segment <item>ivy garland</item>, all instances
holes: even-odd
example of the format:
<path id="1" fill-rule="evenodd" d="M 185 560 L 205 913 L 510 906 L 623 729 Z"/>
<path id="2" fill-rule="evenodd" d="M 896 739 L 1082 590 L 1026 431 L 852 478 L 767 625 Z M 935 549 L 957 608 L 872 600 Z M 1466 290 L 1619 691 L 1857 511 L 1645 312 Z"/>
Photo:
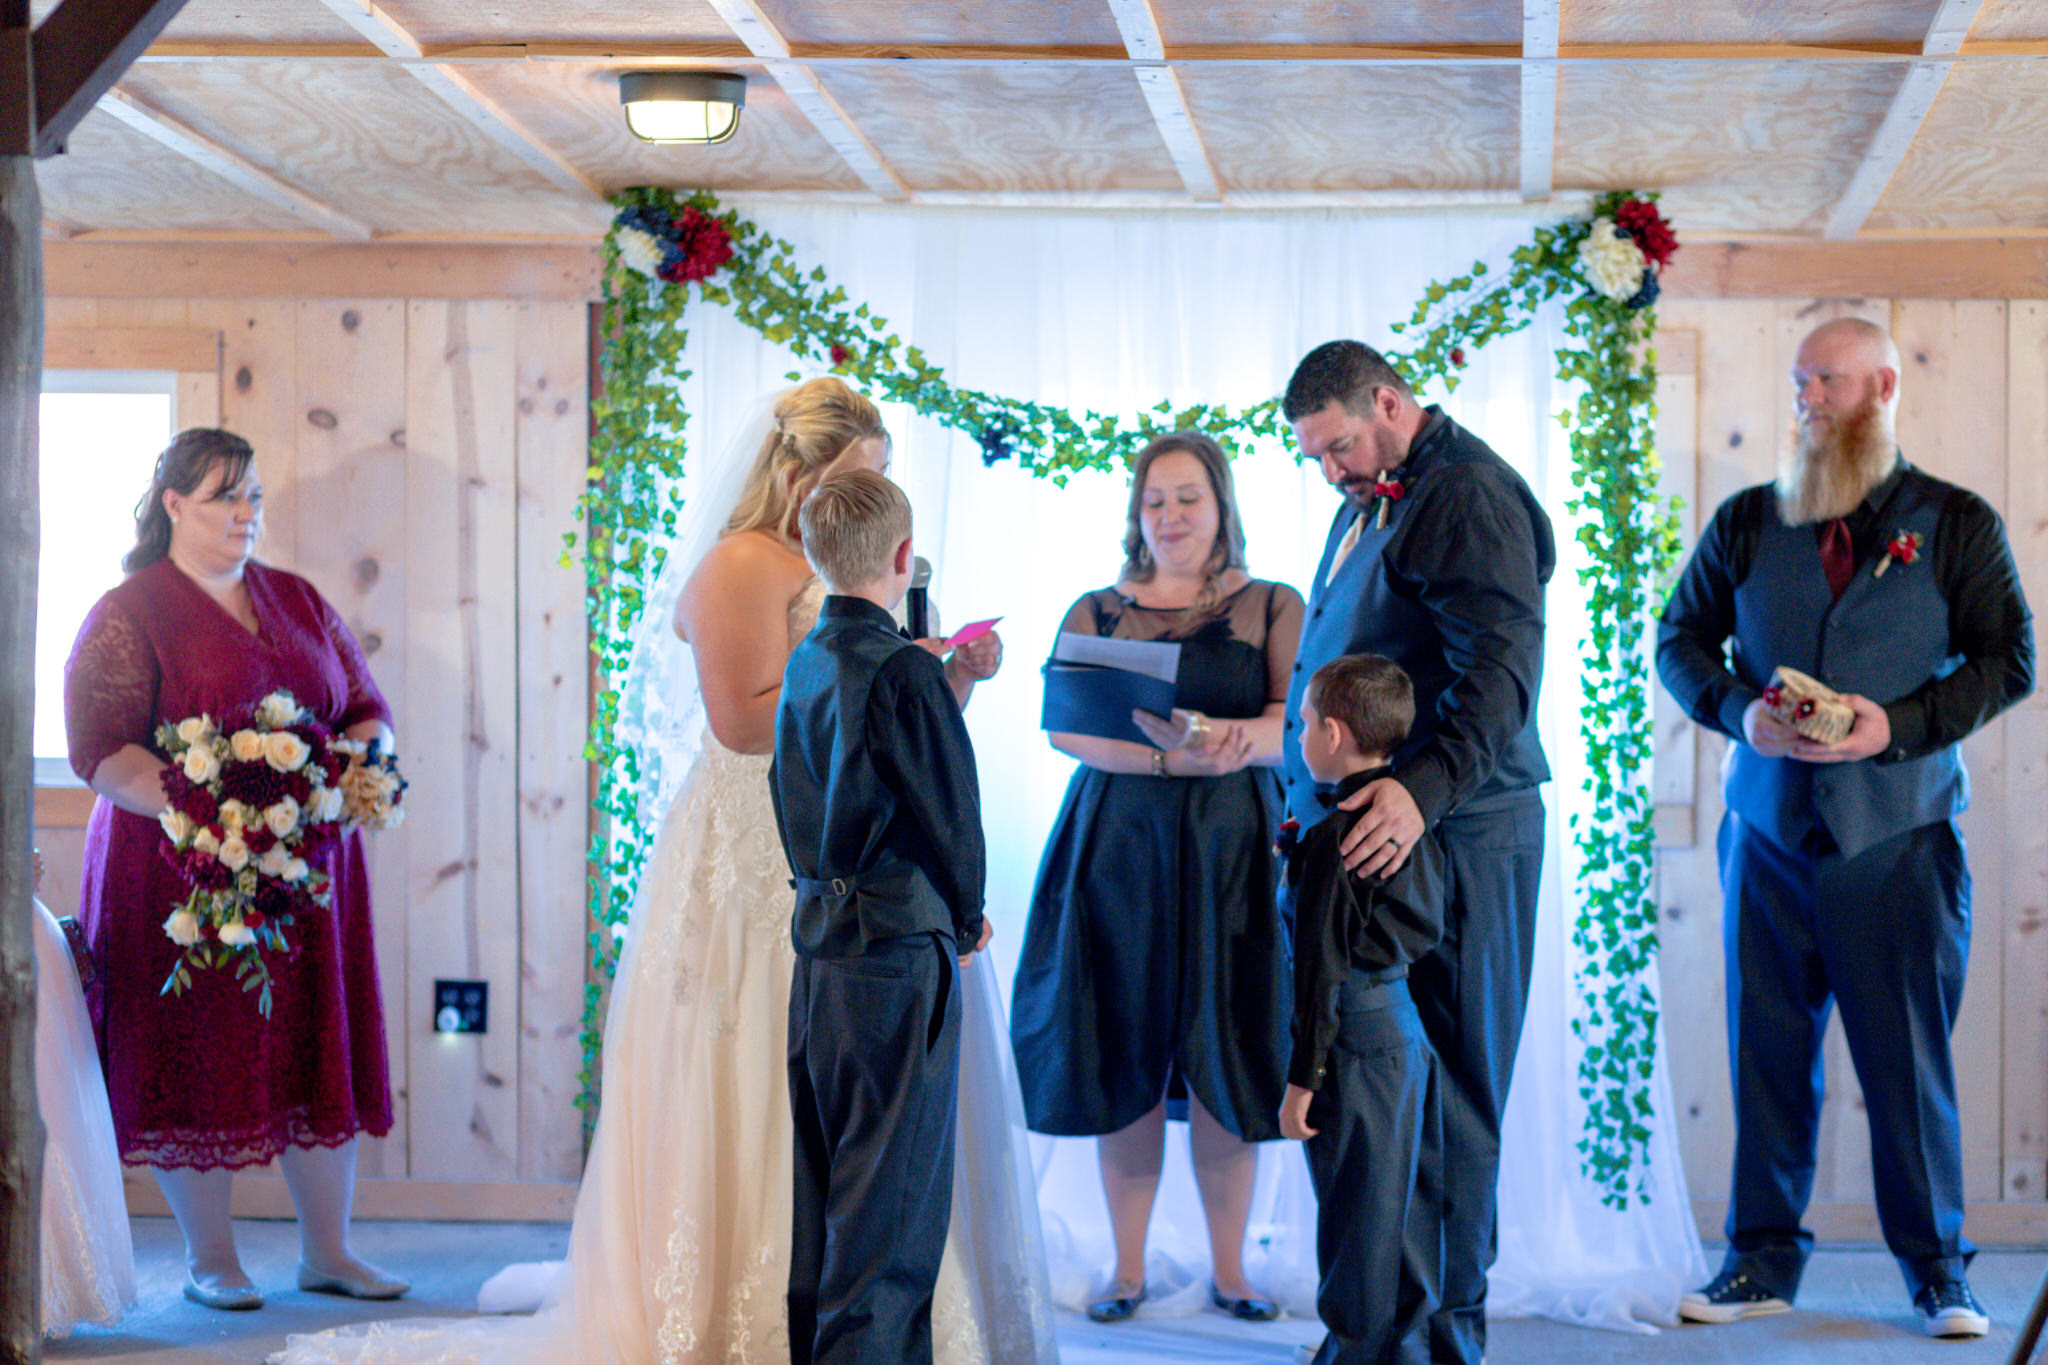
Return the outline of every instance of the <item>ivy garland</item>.
<path id="1" fill-rule="evenodd" d="M 601 676 L 586 756 L 599 766 L 597 807 L 610 827 L 593 842 L 590 890 L 592 979 L 585 991 L 581 1108 L 595 1117 L 604 990 L 616 971 L 619 939 L 661 812 L 647 809 L 637 755 L 615 741 L 629 643 L 678 521 L 687 417 L 680 400 L 685 309 L 693 298 L 724 306 L 768 340 L 864 389 L 973 437 L 988 465 L 1005 459 L 1061 485 L 1074 471 L 1118 468 L 1138 445 L 1162 432 L 1199 428 L 1231 450 L 1289 436 L 1277 399 L 1243 408 L 1162 403 L 1133 415 L 1077 411 L 956 386 L 916 347 L 905 347 L 866 303 L 854 305 L 822 268 L 801 269 L 794 248 L 704 193 L 635 188 L 620 194 L 603 266 L 605 348 L 583 515 L 588 617 Z M 1588 1117 L 1578 1146 L 1586 1173 L 1614 1208 L 1645 1198 L 1656 1001 L 1645 977 L 1658 945 L 1651 892 L 1652 808 L 1645 780 L 1651 752 L 1649 665 L 1643 642 L 1653 594 L 1679 555 L 1676 506 L 1658 498 L 1652 439 L 1656 273 L 1677 246 L 1652 197 L 1608 194 L 1589 218 L 1539 229 L 1497 278 L 1479 261 L 1468 274 L 1431 285 L 1397 333 L 1409 343 L 1386 356 L 1418 391 L 1435 381 L 1454 391 L 1470 351 L 1528 326 L 1541 303 L 1569 294 L 1557 375 L 1581 388 L 1575 410 L 1559 414 L 1571 444 L 1578 536 L 1591 562 L 1580 574 L 1592 623 L 1581 648 L 1580 734 L 1587 747 L 1592 813 L 1571 823 L 1584 868 L 1572 933 L 1584 963 L 1573 1029 L 1583 1044 L 1579 1082 Z"/>

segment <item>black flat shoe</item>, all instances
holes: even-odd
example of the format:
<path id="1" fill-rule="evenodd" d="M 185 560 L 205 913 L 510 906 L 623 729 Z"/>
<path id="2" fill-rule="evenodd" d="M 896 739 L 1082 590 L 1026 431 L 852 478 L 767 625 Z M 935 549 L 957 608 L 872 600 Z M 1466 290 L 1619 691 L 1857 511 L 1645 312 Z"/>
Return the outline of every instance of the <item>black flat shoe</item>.
<path id="1" fill-rule="evenodd" d="M 1145 1287 L 1141 1284 L 1132 1294 L 1118 1295 L 1114 1292 L 1122 1286 L 1112 1282 L 1110 1296 L 1088 1303 L 1085 1314 L 1092 1321 L 1106 1324 L 1126 1321 L 1133 1316 L 1146 1297 Z"/>
<path id="2" fill-rule="evenodd" d="M 1267 1322 L 1276 1320 L 1280 1315 L 1280 1308 L 1276 1301 L 1262 1297 L 1227 1298 L 1212 1283 L 1211 1298 L 1213 1304 L 1231 1316 L 1240 1320 L 1252 1322 Z"/>

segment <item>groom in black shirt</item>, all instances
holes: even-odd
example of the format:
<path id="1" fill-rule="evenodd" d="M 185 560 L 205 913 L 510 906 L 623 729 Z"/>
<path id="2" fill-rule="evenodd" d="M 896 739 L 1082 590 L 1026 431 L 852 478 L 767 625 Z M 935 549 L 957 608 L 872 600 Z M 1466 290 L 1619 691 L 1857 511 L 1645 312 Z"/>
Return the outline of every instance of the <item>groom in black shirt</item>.
<path id="1" fill-rule="evenodd" d="M 1333 522 L 1310 596 L 1287 707 L 1286 792 L 1290 815 L 1305 825 L 1322 817 L 1313 780 L 1294 741 L 1306 681 L 1320 665 L 1345 654 L 1376 653 L 1396 661 L 1413 679 L 1417 714 L 1413 733 L 1392 757 L 1394 770 L 1341 802 L 1360 813 L 1344 843 L 1346 865 L 1364 876 L 1390 876 L 1405 865 L 1425 829 L 1435 830 L 1446 875 L 1443 941 L 1413 965 L 1408 982 L 1443 1068 L 1443 1189 L 1420 1194 L 1442 1201 L 1442 1302 L 1427 1330 L 1404 1341 L 1401 1358 L 1478 1365 L 1484 1351 L 1486 1271 L 1493 1259 L 1500 1125 L 1529 988 L 1545 815 L 1536 787 L 1550 776 L 1534 720 L 1544 641 L 1544 590 L 1557 562 L 1549 521 L 1524 481 L 1496 453 L 1434 406 L 1423 408 L 1383 356 L 1356 341 L 1335 341 L 1314 349 L 1298 364 L 1282 403 L 1301 450 L 1346 497 Z"/>
<path id="2" fill-rule="evenodd" d="M 825 479 L 805 502 L 799 517 L 806 556 L 829 589 L 818 622 L 789 658 L 777 711 L 771 792 L 784 850 L 796 875 L 788 1065 L 795 1134 L 793 1249 L 788 1297 L 791 1362 L 894 1365 L 931 1361 L 931 1301 L 950 1219 L 960 1013 L 955 953 L 983 947 L 990 931 L 982 915 L 985 858 L 976 769 L 960 709 L 937 658 L 899 633 L 889 613 L 907 590 L 912 567 L 911 510 L 901 490 L 876 472 L 852 471 Z"/>

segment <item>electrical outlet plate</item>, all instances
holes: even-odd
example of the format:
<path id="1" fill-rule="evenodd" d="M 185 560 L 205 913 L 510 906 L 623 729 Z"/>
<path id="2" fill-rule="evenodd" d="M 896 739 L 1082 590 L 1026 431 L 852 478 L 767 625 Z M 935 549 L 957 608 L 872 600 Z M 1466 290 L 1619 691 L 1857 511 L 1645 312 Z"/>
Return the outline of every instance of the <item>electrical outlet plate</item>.
<path id="1" fill-rule="evenodd" d="M 488 1015 L 488 983 L 480 980 L 435 979 L 434 986 L 433 1017 L 435 1033 L 483 1033 L 487 1031 Z"/>

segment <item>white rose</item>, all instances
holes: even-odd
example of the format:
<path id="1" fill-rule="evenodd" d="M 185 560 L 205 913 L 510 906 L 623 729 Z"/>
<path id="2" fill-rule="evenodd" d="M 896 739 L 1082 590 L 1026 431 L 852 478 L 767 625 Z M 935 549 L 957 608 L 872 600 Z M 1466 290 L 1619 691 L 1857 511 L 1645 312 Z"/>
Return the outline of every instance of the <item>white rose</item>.
<path id="1" fill-rule="evenodd" d="M 303 766 L 311 755 L 310 745 L 291 731 L 275 731 L 263 738 L 263 754 L 273 768 L 280 772 L 291 772 Z"/>
<path id="2" fill-rule="evenodd" d="M 253 808 L 238 800 L 230 800 L 220 805 L 218 817 L 223 828 L 231 833 L 244 829 L 252 822 L 255 815 Z"/>
<path id="3" fill-rule="evenodd" d="M 1604 297 L 1616 301 L 1624 301 L 1632 297 L 1641 289 L 1648 262 L 1634 242 L 1618 236 L 1612 219 L 1602 217 L 1596 219 L 1588 236 L 1579 246 L 1579 259 L 1589 284 Z"/>
<path id="4" fill-rule="evenodd" d="M 281 844 L 274 844 L 261 857 L 258 862 L 259 871 L 265 876 L 275 879 L 284 878 L 291 859 L 290 855 Z"/>
<path id="5" fill-rule="evenodd" d="M 257 717 L 260 723 L 272 729 L 278 729 L 296 723 L 300 716 L 300 707 L 288 691 L 279 691 L 266 696 L 258 706 Z"/>
<path id="6" fill-rule="evenodd" d="M 219 938 L 224 945 L 231 947 L 247 946 L 255 941 L 255 932 L 238 919 L 220 927 Z"/>
<path id="7" fill-rule="evenodd" d="M 265 737 L 257 731 L 250 729 L 243 729 L 235 732 L 231 737 L 229 743 L 231 755 L 236 759 L 243 761 L 252 761 L 265 756 Z"/>
<path id="8" fill-rule="evenodd" d="M 198 827 L 193 836 L 192 847 L 198 851 L 209 856 L 217 855 L 222 847 L 221 842 L 210 827 Z"/>
<path id="9" fill-rule="evenodd" d="M 293 797 L 287 795 L 263 812 L 263 822 L 274 835 L 281 839 L 287 837 L 297 828 L 300 818 L 300 806 Z"/>
<path id="10" fill-rule="evenodd" d="M 211 718 L 203 715 L 180 721 L 176 727 L 176 733 L 179 739 L 189 746 L 200 745 L 211 739 L 214 733 L 214 727 Z"/>
<path id="11" fill-rule="evenodd" d="M 282 876 L 285 881 L 295 883 L 304 881 L 310 874 L 310 869 L 308 865 L 302 858 L 293 857 L 288 859 Z"/>
<path id="12" fill-rule="evenodd" d="M 191 841 L 197 827 L 194 821 L 182 811 L 168 807 L 159 814 L 158 823 L 174 847 L 182 849 Z"/>
<path id="13" fill-rule="evenodd" d="M 231 831 L 226 839 L 221 841 L 217 856 L 220 862 L 234 872 L 239 872 L 250 863 L 252 857 L 251 850 L 238 833 Z"/>
<path id="14" fill-rule="evenodd" d="M 181 946 L 192 946 L 200 941 L 200 925 L 197 915 L 189 909 L 180 909 L 173 912 L 162 925 L 169 939 Z"/>
<path id="15" fill-rule="evenodd" d="M 640 228 L 624 227 L 617 230 L 616 236 L 621 262 L 629 268 L 649 278 L 657 278 L 657 269 L 663 258 L 663 245 L 654 237 Z"/>
<path id="16" fill-rule="evenodd" d="M 185 776 L 194 783 L 203 785 L 217 779 L 221 770 L 220 760 L 210 745 L 199 744 L 187 750 L 183 757 L 182 765 Z"/>
<path id="17" fill-rule="evenodd" d="M 344 806 L 344 795 L 341 789 L 334 787 L 322 788 L 315 798 L 316 812 L 311 818 L 319 821 L 332 822 L 341 818 Z"/>

